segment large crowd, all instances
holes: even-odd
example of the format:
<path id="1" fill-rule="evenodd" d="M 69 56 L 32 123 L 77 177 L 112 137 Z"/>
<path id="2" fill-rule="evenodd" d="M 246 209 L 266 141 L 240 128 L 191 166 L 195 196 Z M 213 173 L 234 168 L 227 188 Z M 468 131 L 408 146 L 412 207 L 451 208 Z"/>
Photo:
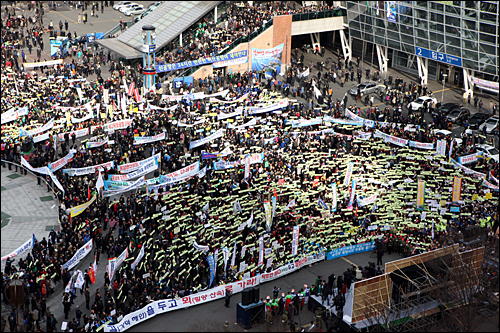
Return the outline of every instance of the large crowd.
<path id="1" fill-rule="evenodd" d="M 430 125 L 403 117 L 398 110 L 404 102 L 396 99 L 393 114 L 381 119 L 374 107 L 372 122 L 359 121 L 359 106 L 347 98 L 337 102 L 332 99 L 332 89 L 339 89 L 333 78 L 354 65 L 333 64 L 324 77 L 302 76 L 301 55 L 292 52 L 294 63 L 284 76 L 265 79 L 262 73 L 251 72 L 216 75 L 179 89 L 163 84 L 163 94 L 147 93 L 140 102 L 128 95 L 123 83 L 142 85 L 136 71 L 98 56 L 95 61 L 110 64 L 112 76 L 105 81 L 98 72 L 96 81 L 88 81 L 89 61 L 65 63 L 40 71 L 26 71 L 11 61 L 13 48 L 2 47 L 2 112 L 28 108 L 28 114 L 2 125 L 2 160 L 21 163 L 22 131 L 34 130 L 53 119 L 55 124 L 48 139 L 35 143 L 35 150 L 28 162 L 34 168 L 41 168 L 72 153 L 72 160 L 54 173 L 65 193 L 47 176 L 46 180 L 55 189 L 59 202 L 60 230 L 38 239 L 27 259 L 7 262 L 3 277 L 3 287 L 15 274 L 25 280 L 31 292 L 22 314 L 28 332 L 39 328 L 41 318 L 45 318 L 48 331 L 56 330 L 56 317 L 45 304 L 59 283 L 66 287 L 74 272 L 61 267 L 91 238 L 97 263 L 119 256 L 127 248 L 129 258 L 137 258 L 144 247 L 145 256 L 133 270 L 131 260 L 125 260 L 112 277 L 101 268 L 97 273 L 105 276 L 105 292 L 92 297 L 88 291 L 90 279 L 85 269 L 85 285 L 81 290 L 92 315 L 71 320 L 69 327 L 76 330 L 88 325 L 91 330 L 143 307 L 153 300 L 181 298 L 212 287 L 270 271 L 306 255 L 381 239 L 386 250 L 408 256 L 451 244 L 472 224 L 491 230 L 498 206 L 498 163 L 482 158 L 464 170 L 448 161 L 448 152 L 452 148 L 451 158 L 475 152 L 471 135 L 465 136 L 461 145 L 446 136 L 446 156 L 436 154 L 437 139 Z M 210 41 L 217 30 L 235 37 L 259 27 L 270 15 L 246 4 L 243 8 L 233 4 L 228 12 L 232 18 L 224 29 L 202 23 L 181 52 L 165 54 L 165 62 L 173 62 L 199 58 L 217 51 Z M 100 176 L 107 181 L 110 175 L 120 175 L 119 166 L 146 159 L 160 152 L 157 169 L 147 176 L 154 182 L 123 193 L 100 197 L 79 215 L 70 218 L 69 209 L 90 200 Z M 459 213 L 450 212 L 453 176 L 462 177 L 462 199 Z M 196 162 L 203 171 L 189 178 L 171 181 L 172 173 Z M 426 202 L 423 213 L 415 209 L 416 189 L 418 180 L 426 180 Z M 433 144 L 433 150 L 396 145 L 385 139 L 383 134 L 414 142 Z M 80 176 L 74 176 L 64 170 L 100 165 L 112 161 L 114 166 Z M 215 278 L 211 285 L 207 258 L 217 251 L 219 255 Z M 66 319 L 77 292 L 72 288 L 62 296 Z M 297 256 L 292 255 L 292 226 L 301 226 Z M 136 137 L 150 137 L 164 132 L 166 139 L 135 146 Z M 405 94 L 404 84 L 388 82 L 386 94 Z M 220 131 L 224 136 L 190 149 L 190 144 Z M 131 124 L 109 132 L 106 124 L 131 118 Z M 406 101 L 416 99 L 426 89 L 413 84 Z M 259 264 L 259 237 L 264 237 L 266 252 L 264 264 Z M 20 26 L 2 32 L 3 41 L 15 38 Z M 271 220 L 266 219 L 267 203 L 276 200 Z M 94 148 L 85 146 L 107 138 L 113 142 Z M 230 249 L 230 259 L 224 268 L 222 248 Z M 196 98 L 194 93 L 219 94 L 211 98 Z M 285 103 L 270 112 L 258 112 L 278 103 Z M 114 189 L 112 182 L 105 182 L 105 194 Z M 352 175 L 347 176 L 348 162 L 353 162 Z M 178 99 L 180 91 L 188 93 L 189 98 Z M 77 137 L 75 131 L 86 129 L 85 135 Z M 375 194 L 376 202 L 363 203 Z M 305 104 L 292 98 L 305 97 Z M 490 192 L 496 192 L 491 199 L 485 199 Z M 246 169 L 248 155 L 253 159 Z M 207 152 L 216 155 L 205 159 Z M 489 181 L 487 186 L 479 172 Z"/>

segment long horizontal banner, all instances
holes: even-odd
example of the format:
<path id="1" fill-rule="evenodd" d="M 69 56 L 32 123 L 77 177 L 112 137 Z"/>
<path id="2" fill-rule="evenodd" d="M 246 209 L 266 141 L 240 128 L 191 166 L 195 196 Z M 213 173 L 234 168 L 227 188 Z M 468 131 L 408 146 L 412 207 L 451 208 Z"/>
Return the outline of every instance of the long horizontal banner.
<path id="1" fill-rule="evenodd" d="M 104 168 L 108 170 L 114 167 L 114 161 L 110 161 L 102 164 L 82 168 L 64 169 L 62 170 L 64 174 L 68 174 L 68 176 L 80 176 L 89 174 L 93 174 L 98 170 L 102 171 L 105 169 Z"/>
<path id="2" fill-rule="evenodd" d="M 103 196 L 104 197 L 109 197 L 115 195 L 124 193 L 129 191 L 135 189 L 142 187 L 145 183 L 145 177 L 143 176 L 137 180 L 136 181 L 131 183 L 128 187 L 125 188 L 120 190 L 116 190 L 104 191 Z"/>
<path id="3" fill-rule="evenodd" d="M 79 118 L 73 118 L 75 117 L 71 116 L 71 123 L 75 124 L 89 120 L 93 118 L 94 118 L 94 114 L 92 110 L 87 114 L 87 115 L 82 118 L 78 119 Z"/>
<path id="4" fill-rule="evenodd" d="M 320 116 L 319 118 L 311 119 L 303 119 L 295 120 L 291 121 L 292 127 L 292 128 L 296 128 L 309 126 L 318 125 L 322 123 L 322 119 Z"/>
<path id="5" fill-rule="evenodd" d="M 330 116 L 326 116 L 322 119 L 326 122 L 337 123 L 335 124 L 345 125 L 362 126 L 364 125 L 364 121 L 362 120 L 350 120 L 344 119 L 334 118 Z"/>
<path id="6" fill-rule="evenodd" d="M 156 72 L 158 73 L 177 70 L 201 65 L 205 65 L 223 61 L 241 58 L 248 57 L 247 50 L 242 50 L 242 51 L 230 53 L 225 55 L 211 57 L 198 59 L 196 60 L 177 63 L 161 65 L 156 65 Z"/>
<path id="7" fill-rule="evenodd" d="M 124 181 L 109 181 L 105 180 L 104 182 L 104 186 L 105 190 L 109 190 L 113 191 L 122 190 L 132 185 L 133 184 L 132 182 Z M 145 184 L 148 185 L 154 185 L 160 182 L 166 176 L 160 175 L 162 176 L 154 178 L 146 180 L 145 179 Z"/>
<path id="8" fill-rule="evenodd" d="M 214 162 L 213 165 L 214 170 L 218 171 L 233 168 L 246 163 L 246 159 L 248 156 L 248 160 L 249 164 L 262 163 L 264 162 L 264 153 L 261 153 L 257 154 L 253 154 L 245 156 L 241 156 L 241 159 L 236 161 L 224 161 Z"/>
<path id="9" fill-rule="evenodd" d="M 357 198 L 357 202 L 359 207 L 362 207 L 371 204 L 375 202 L 377 198 L 377 192 L 369 197 L 364 199 Z"/>
<path id="10" fill-rule="evenodd" d="M 124 119 L 126 120 L 121 120 L 109 123 L 103 125 L 103 129 L 104 131 L 108 131 L 120 129 L 124 129 L 132 125 L 133 120 L 131 119 Z"/>
<path id="11" fill-rule="evenodd" d="M 55 162 L 51 163 L 48 165 L 48 169 L 52 172 L 54 172 L 62 168 L 63 167 L 72 160 L 74 156 L 75 150 L 70 150 L 70 151 L 67 155 Z"/>
<path id="12" fill-rule="evenodd" d="M 468 164 L 476 162 L 480 159 L 478 158 L 482 158 L 482 153 L 480 152 L 477 153 L 464 156 L 458 157 L 458 163 L 462 164 Z"/>
<path id="13" fill-rule="evenodd" d="M 232 129 L 242 129 L 249 126 L 253 126 L 257 124 L 257 122 L 256 118 L 253 118 L 253 119 L 246 123 L 238 126 L 234 125 L 230 123 L 229 123 L 227 128 Z"/>
<path id="14" fill-rule="evenodd" d="M 146 164 L 142 166 L 134 172 L 122 175 L 108 175 L 108 180 L 113 181 L 126 181 L 140 177 L 145 175 L 158 169 L 158 163 L 156 159 L 152 159 Z"/>
<path id="15" fill-rule="evenodd" d="M 9 122 L 14 121 L 23 116 L 28 115 L 29 112 L 27 107 L 24 107 L 17 110 L 13 108 L 10 110 L 6 112 L 1 114 L 1 123 L 2 125 Z"/>
<path id="16" fill-rule="evenodd" d="M 471 174 L 475 176 L 476 178 L 481 179 L 486 179 L 486 174 L 475 171 L 459 163 L 452 158 L 450 158 L 450 160 L 454 166 L 460 168 L 467 174 Z"/>
<path id="17" fill-rule="evenodd" d="M 174 299 L 169 299 L 152 302 L 143 308 L 124 316 L 122 320 L 117 324 L 113 325 L 104 325 L 104 332 L 122 332 L 157 315 L 172 311 L 189 307 L 205 303 L 225 297 L 225 291 L 228 290 L 233 294 L 239 293 L 248 287 L 254 287 L 281 277 L 291 273 L 305 266 L 324 260 L 325 256 L 324 251 L 318 254 L 305 257 L 300 260 L 285 265 L 269 273 L 264 273 L 260 275 L 225 285 L 218 286 L 205 291 L 184 297 L 178 300 Z"/>
<path id="18" fill-rule="evenodd" d="M 371 251 L 375 249 L 376 248 L 375 243 L 376 242 L 366 242 L 368 243 L 364 243 L 353 245 L 343 247 L 329 251 L 326 256 L 326 260 L 330 260 L 354 254 Z"/>
<path id="19" fill-rule="evenodd" d="M 67 132 L 69 136 L 69 139 L 71 139 L 73 134 L 75 134 L 75 138 L 83 137 L 84 136 L 89 135 L 89 128 L 86 128 L 82 129 L 70 132 Z M 59 133 L 58 136 L 59 139 L 63 141 L 65 141 L 64 136 L 67 133 Z"/>
<path id="20" fill-rule="evenodd" d="M 22 129 L 21 128 L 19 136 L 23 137 L 24 136 L 34 136 L 34 135 L 42 133 L 53 127 L 54 127 L 54 119 L 51 119 L 50 121 L 41 127 L 33 130 L 27 131 L 26 131 Z"/>
<path id="21" fill-rule="evenodd" d="M 241 58 L 234 59 L 223 61 L 217 62 L 213 64 L 213 68 L 219 68 L 229 66 L 246 63 L 248 62 L 248 57 L 243 57 Z"/>
<path id="22" fill-rule="evenodd" d="M 166 134 L 166 132 L 163 132 L 163 133 L 155 135 L 156 136 L 140 137 L 134 137 L 134 145 L 139 145 L 144 144 L 151 143 L 156 141 L 165 140 Z"/>
<path id="23" fill-rule="evenodd" d="M 375 138 L 383 138 L 385 142 L 387 142 L 398 145 L 399 146 L 405 146 L 408 144 L 408 140 L 399 138 L 397 137 L 386 134 L 378 130 L 377 129 L 374 135 Z"/>
<path id="24" fill-rule="evenodd" d="M 272 105 L 260 108 L 252 107 L 249 110 L 249 115 L 252 115 L 257 114 L 270 112 L 276 110 L 287 107 L 289 103 L 289 102 L 288 98 L 285 99 L 280 101 Z"/>
<path id="25" fill-rule="evenodd" d="M 209 136 L 201 139 L 200 140 L 192 141 L 190 143 L 190 148 L 188 149 L 192 149 L 205 144 L 218 138 L 224 137 L 223 136 L 223 130 L 221 129 Z"/>
<path id="26" fill-rule="evenodd" d="M 2 262 L 8 260 L 6 259 L 12 258 L 25 252 L 26 251 L 30 250 L 34 245 L 36 238 L 34 234 L 33 234 L 31 238 L 20 246 L 20 247 L 15 250 L 11 253 L 5 256 L 1 257 L 1 260 Z"/>
<path id="27" fill-rule="evenodd" d="M 203 169 L 196 172 L 194 174 L 191 172 L 183 174 L 181 177 L 168 178 L 166 177 L 162 178 L 162 182 L 160 184 L 147 186 L 149 190 L 150 191 L 154 191 L 159 189 L 160 188 L 166 189 L 166 186 L 174 184 L 188 179 L 192 177 L 197 176 L 198 178 L 202 178 L 206 175 L 206 171 L 207 167 L 204 167 Z"/>
<path id="28" fill-rule="evenodd" d="M 222 91 L 211 94 L 206 95 L 204 92 L 192 93 L 188 93 L 181 95 L 162 95 L 162 99 L 173 102 L 177 102 L 183 100 L 183 99 L 190 100 L 194 100 L 214 97 L 219 96 L 224 96 L 230 91 L 228 90 L 222 90 Z M 176 109 L 177 105 L 172 106 L 172 107 L 164 109 L 162 110 Z M 162 109 L 158 107 L 153 107 L 151 104 L 151 109 Z"/>
<path id="29" fill-rule="evenodd" d="M 415 148 L 431 150 L 435 149 L 434 148 L 434 144 L 432 143 L 423 143 L 415 141 L 409 141 L 409 146 Z"/>
<path id="30" fill-rule="evenodd" d="M 95 193 L 94 196 L 88 201 L 80 205 L 70 208 L 70 216 L 73 217 L 77 216 L 80 214 L 87 208 L 95 201 L 97 197 Z"/>
<path id="31" fill-rule="evenodd" d="M 193 175 L 199 171 L 199 165 L 200 165 L 199 161 L 192 164 L 181 169 L 168 174 L 163 177 L 162 182 L 167 181 L 172 178 L 181 178 L 188 177 Z"/>
<path id="32" fill-rule="evenodd" d="M 97 148 L 109 143 L 109 139 L 107 136 L 105 139 L 100 141 L 94 142 L 86 142 L 86 148 L 90 149 L 95 148 Z"/>
<path id="33" fill-rule="evenodd" d="M 33 137 L 33 143 L 37 143 L 39 142 L 48 140 L 50 138 L 51 132 L 47 132 L 47 133 Z"/>
<path id="34" fill-rule="evenodd" d="M 55 65 L 62 64 L 64 60 L 62 59 L 56 59 L 58 60 L 53 60 L 41 62 L 27 63 L 23 63 L 23 66 L 26 68 L 31 68 L 47 66 L 51 66 Z"/>
<path id="35" fill-rule="evenodd" d="M 87 255 L 92 251 L 93 244 L 93 240 L 91 238 L 86 244 L 79 249 L 71 259 L 62 266 L 63 269 L 71 270 L 74 267 Z"/>
<path id="36" fill-rule="evenodd" d="M 158 161 L 160 158 L 161 153 L 157 153 L 157 154 L 143 160 L 129 163 L 127 164 L 118 165 L 118 171 L 121 173 L 129 173 L 138 169 L 142 166 L 147 164 L 151 162 L 153 160 Z"/>
<path id="37" fill-rule="evenodd" d="M 202 124 L 206 121 L 205 119 L 201 119 L 201 120 L 196 121 L 192 124 L 189 124 L 181 123 L 180 120 L 177 124 L 178 127 L 185 127 L 189 128 L 194 127 L 198 125 Z"/>
<path id="38" fill-rule="evenodd" d="M 246 99 L 249 95 L 249 93 L 247 93 L 238 98 L 230 101 L 221 100 L 214 98 L 210 98 L 210 100 L 208 100 L 212 103 L 219 103 L 230 104 L 240 102 Z"/>
<path id="39" fill-rule="evenodd" d="M 217 114 L 218 121 L 219 120 L 221 120 L 237 116 L 241 115 L 243 111 L 243 107 L 241 106 L 239 107 L 237 107 L 235 111 L 230 113 L 222 113 L 222 112 Z"/>

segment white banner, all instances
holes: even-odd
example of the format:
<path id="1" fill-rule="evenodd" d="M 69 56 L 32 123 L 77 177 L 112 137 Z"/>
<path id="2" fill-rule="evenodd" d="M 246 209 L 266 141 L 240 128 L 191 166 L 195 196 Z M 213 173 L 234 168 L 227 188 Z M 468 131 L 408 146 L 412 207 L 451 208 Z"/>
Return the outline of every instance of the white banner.
<path id="1" fill-rule="evenodd" d="M 264 273 L 260 275 L 261 278 L 260 283 L 263 283 L 271 281 L 284 276 L 293 272 L 305 266 L 321 261 L 325 260 L 325 254 L 323 251 L 317 254 L 307 256 L 297 261 L 284 265 L 277 269 L 269 273 Z"/>
<path id="2" fill-rule="evenodd" d="M 109 139 L 107 136 L 104 140 L 96 142 L 86 142 L 86 146 L 88 149 L 97 148 L 109 143 Z"/>
<path id="3" fill-rule="evenodd" d="M 205 144 L 218 138 L 224 137 L 223 136 L 223 130 L 221 129 L 209 136 L 196 141 L 191 141 L 190 144 L 190 149 L 192 149 Z"/>
<path id="4" fill-rule="evenodd" d="M 225 297 L 225 291 L 228 290 L 233 294 L 239 293 L 248 287 L 253 287 L 259 285 L 260 281 L 260 276 L 256 276 L 229 284 L 218 286 L 214 288 L 188 296 L 183 297 L 180 299 L 166 299 L 152 302 L 148 304 L 143 308 L 134 312 L 125 315 L 121 321 L 114 325 L 104 325 L 104 332 L 122 332 L 157 315 L 166 313 L 175 310 L 182 309 L 209 302 L 215 300 L 221 299 Z"/>
<path id="5" fill-rule="evenodd" d="M 348 165 L 344 181 L 344 186 L 349 186 L 351 177 L 352 175 L 353 166 L 353 162 L 349 162 Z"/>
<path id="6" fill-rule="evenodd" d="M 445 156 L 446 150 L 446 141 L 444 140 L 437 140 L 436 149 L 437 154 Z"/>
<path id="7" fill-rule="evenodd" d="M 299 235 L 300 227 L 298 226 L 294 226 L 293 229 L 292 248 L 292 255 L 295 256 L 297 255 L 298 251 L 299 239 Z"/>
<path id="8" fill-rule="evenodd" d="M 48 167 L 49 171 L 54 172 L 60 169 L 65 166 L 65 165 L 71 161 L 74 155 L 75 150 L 70 150 L 70 151 L 67 155 L 60 159 L 54 162 L 49 164 Z"/>
<path id="9" fill-rule="evenodd" d="M 27 131 L 20 129 L 20 133 L 19 135 L 20 137 L 25 136 L 34 136 L 34 135 L 42 133 L 53 127 L 54 127 L 54 119 L 51 119 L 50 121 L 41 127 L 33 130 Z"/>
<path id="10" fill-rule="evenodd" d="M 378 194 L 376 193 L 372 195 L 371 196 L 364 199 L 359 199 L 361 198 L 357 197 L 357 202 L 359 207 L 362 207 L 373 203 L 376 201 L 377 197 Z"/>
<path id="11" fill-rule="evenodd" d="M 133 272 L 141 260 L 144 256 L 145 252 L 145 245 L 144 243 L 137 257 L 131 265 Z"/>
<path id="12" fill-rule="evenodd" d="M 259 255 L 258 266 L 261 266 L 264 262 L 264 242 L 263 237 L 262 235 L 259 239 Z"/>
<path id="13" fill-rule="evenodd" d="M 31 238 L 20 246 L 20 247 L 11 253 L 5 256 L 1 257 L 1 260 L 2 262 L 7 260 L 8 258 L 12 258 L 24 252 L 29 250 L 34 246 L 35 240 L 36 239 L 34 235 L 34 233 Z"/>
<path id="14" fill-rule="evenodd" d="M 75 130 L 77 131 L 68 132 L 69 138 L 71 140 L 73 132 L 75 134 L 75 138 L 83 137 L 84 136 L 89 135 L 89 128 L 83 128 L 85 129 Z M 65 133 L 59 133 L 58 136 L 59 139 L 63 141 L 65 141 L 64 136 Z"/>
<path id="15" fill-rule="evenodd" d="M 156 136 L 140 137 L 134 137 L 134 145 L 146 144 L 149 143 L 162 140 L 165 140 L 166 134 L 164 131 L 163 133 L 155 135 Z"/>
<path id="16" fill-rule="evenodd" d="M 120 175 L 108 175 L 108 180 L 113 181 L 126 181 L 140 177 L 145 175 L 158 169 L 158 163 L 153 159 L 148 163 L 140 167 L 140 168 L 133 172 L 128 174 Z"/>
<path id="17" fill-rule="evenodd" d="M 240 102 L 246 99 L 249 95 L 249 93 L 247 93 L 238 98 L 230 101 L 215 99 L 217 98 L 211 98 L 208 100 L 212 103 L 219 103 L 230 104 Z"/>
<path id="18" fill-rule="evenodd" d="M 248 62 L 248 57 L 243 57 L 239 58 L 233 59 L 217 62 L 213 63 L 213 68 L 219 68 L 229 66 L 246 63 Z"/>
<path id="19" fill-rule="evenodd" d="M 74 267 L 87 255 L 92 251 L 93 244 L 93 240 L 91 238 L 86 244 L 79 249 L 71 259 L 62 266 L 63 269 L 71 270 Z"/>
<path id="20" fill-rule="evenodd" d="M 87 114 L 87 115 L 82 118 L 78 119 L 71 116 L 71 122 L 74 124 L 86 121 L 91 119 L 94 118 L 94 114 L 92 110 Z"/>
<path id="21" fill-rule="evenodd" d="M 33 137 L 33 143 L 37 143 L 43 141 L 48 140 L 50 136 L 51 132 L 47 132 L 47 133 Z"/>
<path id="22" fill-rule="evenodd" d="M 127 164 L 123 164 L 118 166 L 118 171 L 121 173 L 129 173 L 138 169 L 142 166 L 147 164 L 154 160 L 157 161 L 160 159 L 161 152 L 156 154 L 146 159 L 140 161 L 132 162 Z"/>
<path id="23" fill-rule="evenodd" d="M 228 123 L 228 128 L 231 129 L 241 129 L 249 126 L 253 126 L 257 124 L 257 122 L 256 118 L 253 118 L 253 119 L 246 123 L 242 125 L 236 126 L 230 123 Z"/>
<path id="24" fill-rule="evenodd" d="M 252 107 L 249 110 L 249 115 L 253 115 L 256 114 L 269 112 L 283 108 L 288 106 L 289 101 L 287 97 L 286 99 L 282 100 L 277 103 L 273 104 L 269 106 L 260 108 Z"/>
<path id="25" fill-rule="evenodd" d="M 264 203 L 265 215 L 266 225 L 268 230 L 270 230 L 272 222 L 272 210 L 270 202 L 266 200 Z"/>
<path id="26" fill-rule="evenodd" d="M 115 191 L 111 190 L 112 191 L 104 191 L 103 193 L 103 197 L 109 197 L 115 195 L 124 193 L 141 187 L 145 184 L 145 180 L 144 176 L 134 182 L 129 186 L 123 189 Z"/>
<path id="27" fill-rule="evenodd" d="M 182 123 L 179 121 L 177 124 L 178 127 L 185 127 L 189 128 L 194 127 L 201 124 L 205 123 L 206 120 L 204 119 L 200 119 L 202 120 L 196 121 L 192 124 L 188 124 Z"/>
<path id="28" fill-rule="evenodd" d="M 62 64 L 64 60 L 62 59 L 56 59 L 58 60 L 53 60 L 41 62 L 27 63 L 23 63 L 23 66 L 26 68 L 31 68 L 47 66 L 51 66 L 55 65 Z"/>
<path id="29" fill-rule="evenodd" d="M 409 141 L 409 146 L 412 147 L 417 148 L 430 150 L 434 149 L 434 144 L 432 143 L 423 143 L 415 141 Z M 397 140 L 401 140 L 403 139 L 399 139 Z"/>
<path id="30" fill-rule="evenodd" d="M 217 114 L 217 116 L 218 120 L 222 120 L 227 118 L 231 118 L 232 117 L 241 115 L 243 111 L 243 106 L 240 106 L 236 108 L 234 112 L 230 113 L 223 113 L 221 112 Z"/>
<path id="31" fill-rule="evenodd" d="M 89 174 L 93 174 L 97 170 L 103 171 L 105 169 L 104 168 L 108 170 L 114 167 L 114 161 L 110 161 L 99 165 L 91 166 L 83 168 L 63 169 L 62 171 L 70 176 L 80 176 Z"/>
<path id="32" fill-rule="evenodd" d="M 126 120 L 121 120 L 105 124 L 102 126 L 104 131 L 109 131 L 113 130 L 124 129 L 132 125 L 133 120 L 131 119 L 124 119 Z"/>
<path id="33" fill-rule="evenodd" d="M 49 167 L 43 166 L 45 167 L 34 168 L 28 163 L 22 155 L 21 157 L 21 165 L 22 165 L 29 169 L 30 171 L 38 173 L 45 175 L 48 175 L 50 172 L 48 168 Z"/>

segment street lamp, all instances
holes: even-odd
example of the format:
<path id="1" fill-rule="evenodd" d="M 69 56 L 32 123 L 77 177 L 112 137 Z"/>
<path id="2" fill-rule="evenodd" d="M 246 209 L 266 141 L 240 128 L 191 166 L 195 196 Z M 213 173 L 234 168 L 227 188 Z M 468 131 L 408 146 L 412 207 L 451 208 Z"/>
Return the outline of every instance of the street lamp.
<path id="1" fill-rule="evenodd" d="M 442 84 L 443 82 L 442 93 L 441 103 L 443 106 L 444 102 L 443 104 L 444 92 L 444 88 L 445 80 L 448 75 L 446 74 L 441 75 L 443 76 Z"/>

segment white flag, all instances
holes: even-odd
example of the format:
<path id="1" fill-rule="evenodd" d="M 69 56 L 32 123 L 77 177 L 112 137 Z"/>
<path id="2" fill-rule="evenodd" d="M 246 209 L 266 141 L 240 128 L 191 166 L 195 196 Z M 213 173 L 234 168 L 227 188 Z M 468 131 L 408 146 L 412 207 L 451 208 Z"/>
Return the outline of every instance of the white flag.
<path id="1" fill-rule="evenodd" d="M 293 200 L 291 200 L 287 206 L 287 208 L 290 208 L 295 207 L 296 203 L 294 198 Z"/>
<path id="2" fill-rule="evenodd" d="M 233 251 L 232 259 L 231 263 L 231 267 L 235 266 L 236 254 L 236 239 L 235 241 Z"/>

